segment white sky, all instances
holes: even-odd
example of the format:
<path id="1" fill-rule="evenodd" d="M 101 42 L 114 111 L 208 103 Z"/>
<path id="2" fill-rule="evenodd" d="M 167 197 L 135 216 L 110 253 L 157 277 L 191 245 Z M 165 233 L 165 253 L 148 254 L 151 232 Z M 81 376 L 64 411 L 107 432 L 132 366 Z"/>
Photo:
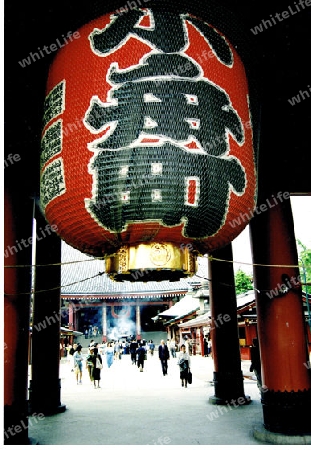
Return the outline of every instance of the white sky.
<path id="1" fill-rule="evenodd" d="M 311 196 L 292 196 L 291 199 L 292 209 L 296 239 L 299 239 L 307 248 L 311 249 Z M 249 226 L 247 226 L 243 232 L 232 242 L 233 252 L 233 257 L 234 261 L 251 264 L 252 260 L 250 247 L 249 232 Z M 238 270 L 239 268 L 245 272 L 251 274 L 252 272 L 252 266 L 244 264 L 234 264 L 234 270 Z"/>

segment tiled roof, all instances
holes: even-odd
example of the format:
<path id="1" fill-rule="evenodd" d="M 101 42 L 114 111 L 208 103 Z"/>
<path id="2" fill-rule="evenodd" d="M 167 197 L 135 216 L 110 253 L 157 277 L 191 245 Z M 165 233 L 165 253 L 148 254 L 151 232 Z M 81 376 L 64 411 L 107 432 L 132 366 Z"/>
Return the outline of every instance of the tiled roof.
<path id="1" fill-rule="evenodd" d="M 190 293 L 186 295 L 186 296 L 176 303 L 170 308 L 162 312 L 158 315 L 161 318 L 165 318 L 174 317 L 174 318 L 186 315 L 199 309 L 200 307 L 200 303 L 198 298 L 194 298 L 193 296 L 193 292 Z"/>
<path id="2" fill-rule="evenodd" d="M 255 299 L 255 292 L 252 290 L 249 291 L 245 293 L 239 294 L 236 297 L 237 305 L 237 309 L 244 307 L 245 305 L 254 301 Z"/>
<path id="3" fill-rule="evenodd" d="M 190 291 L 186 296 L 176 303 L 170 308 L 160 313 L 157 317 L 162 319 L 166 317 L 170 319 L 167 324 L 180 318 L 187 316 L 196 311 L 200 309 L 199 301 L 200 295 L 196 295 L 199 293 L 204 293 L 207 297 L 209 293 L 208 290 L 202 289 L 194 295 Z M 200 326 L 207 325 L 210 321 L 211 312 L 209 311 L 204 314 L 199 315 L 196 317 L 184 323 L 177 325 L 181 328 L 185 327 Z M 238 310 L 253 302 L 255 302 L 254 291 L 249 291 L 242 294 L 237 295 L 237 306 Z"/>
<path id="4" fill-rule="evenodd" d="M 71 247 L 62 241 L 62 247 L 61 294 L 66 296 L 87 295 L 101 296 L 113 298 L 117 298 L 126 295 L 131 298 L 136 295 L 155 296 L 161 296 L 165 295 L 170 296 L 186 294 L 189 288 L 189 282 L 194 282 L 201 283 L 207 276 L 207 258 L 198 258 L 198 272 L 194 277 L 174 282 L 167 281 L 157 282 L 131 282 L 127 281 L 121 282 L 116 282 L 112 280 L 104 273 L 105 267 L 105 263 L 103 260 L 95 259 Z"/>
<path id="5" fill-rule="evenodd" d="M 178 325 L 179 328 L 186 328 L 196 326 L 206 326 L 211 323 L 211 318 L 210 320 L 211 314 L 210 310 L 209 312 L 206 313 L 198 316 L 186 322 L 179 324 Z"/>

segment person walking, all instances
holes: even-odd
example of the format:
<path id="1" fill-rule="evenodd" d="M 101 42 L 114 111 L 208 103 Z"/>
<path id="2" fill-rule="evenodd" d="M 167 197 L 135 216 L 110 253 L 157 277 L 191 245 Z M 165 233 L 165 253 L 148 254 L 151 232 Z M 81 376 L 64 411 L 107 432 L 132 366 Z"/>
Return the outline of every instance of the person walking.
<path id="1" fill-rule="evenodd" d="M 136 352 L 138 348 L 138 345 L 137 341 L 133 339 L 130 344 L 129 350 L 130 352 L 132 365 L 135 364 L 136 366 Z"/>
<path id="2" fill-rule="evenodd" d="M 117 341 L 114 346 L 114 359 L 117 360 L 121 359 L 120 356 L 120 345 L 119 341 Z"/>
<path id="3" fill-rule="evenodd" d="M 188 380 L 188 375 L 190 368 L 190 357 L 188 352 L 186 352 L 186 348 L 185 344 L 181 344 L 180 351 L 178 357 L 177 363 L 179 366 L 180 370 L 180 374 L 181 386 L 187 388 Z"/>
<path id="4" fill-rule="evenodd" d="M 93 355 L 92 359 L 93 363 L 93 370 L 92 375 L 94 383 L 94 388 L 100 388 L 101 373 L 102 365 L 102 359 L 97 347 L 93 349 Z M 97 385 L 96 387 L 96 383 L 97 381 Z"/>
<path id="5" fill-rule="evenodd" d="M 106 359 L 108 368 L 110 368 L 112 366 L 114 359 L 114 349 L 112 345 L 112 342 L 109 342 L 106 349 Z"/>
<path id="6" fill-rule="evenodd" d="M 166 345 L 164 340 L 161 340 L 161 343 L 158 348 L 158 352 L 159 358 L 161 362 L 162 372 L 163 372 L 163 376 L 167 375 L 168 365 L 168 361 L 170 358 L 170 354 L 168 348 L 168 346 Z"/>
<path id="7" fill-rule="evenodd" d="M 208 342 L 208 355 L 212 355 L 210 356 L 213 357 L 212 352 L 212 341 L 209 337 Z"/>
<path id="8" fill-rule="evenodd" d="M 155 343 L 154 345 L 153 340 L 150 340 L 149 343 L 149 350 L 152 357 L 154 355 Z"/>
<path id="9" fill-rule="evenodd" d="M 170 342 L 170 351 L 172 358 L 176 358 L 176 343 L 174 339 L 171 339 Z"/>
<path id="10" fill-rule="evenodd" d="M 68 358 L 67 357 L 69 349 L 69 341 L 67 337 L 67 335 L 64 339 L 63 344 L 64 357 Z"/>
<path id="11" fill-rule="evenodd" d="M 70 348 L 69 352 L 69 356 L 70 362 L 71 372 L 74 372 L 75 367 L 74 360 L 74 354 L 77 348 L 77 344 L 73 344 L 72 348 Z"/>
<path id="12" fill-rule="evenodd" d="M 144 363 L 146 352 L 146 350 L 143 343 L 141 342 L 137 350 L 137 367 L 139 368 L 140 372 L 143 372 L 144 367 Z"/>
<path id="13" fill-rule="evenodd" d="M 88 330 L 86 327 L 84 330 L 84 335 L 85 339 L 88 339 Z"/>
<path id="14" fill-rule="evenodd" d="M 84 358 L 82 354 L 82 346 L 80 345 L 78 345 L 73 357 L 74 357 L 74 362 L 75 372 L 77 384 L 82 384 L 82 363 Z"/>
<path id="15" fill-rule="evenodd" d="M 89 347 L 88 354 L 86 358 L 86 369 L 88 370 L 89 376 L 91 383 L 95 382 L 94 381 L 93 374 L 94 360 L 93 355 L 94 357 L 94 347 Z"/>

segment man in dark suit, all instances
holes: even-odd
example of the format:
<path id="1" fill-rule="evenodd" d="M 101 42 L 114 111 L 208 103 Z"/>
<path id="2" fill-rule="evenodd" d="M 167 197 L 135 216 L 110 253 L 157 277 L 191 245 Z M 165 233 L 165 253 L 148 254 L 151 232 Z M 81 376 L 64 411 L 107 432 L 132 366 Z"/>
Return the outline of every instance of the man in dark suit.
<path id="1" fill-rule="evenodd" d="M 167 375 L 167 370 L 168 366 L 167 362 L 170 358 L 170 355 L 169 350 L 164 340 L 161 340 L 161 344 L 159 345 L 158 350 L 159 358 L 161 362 L 162 370 L 164 376 Z"/>

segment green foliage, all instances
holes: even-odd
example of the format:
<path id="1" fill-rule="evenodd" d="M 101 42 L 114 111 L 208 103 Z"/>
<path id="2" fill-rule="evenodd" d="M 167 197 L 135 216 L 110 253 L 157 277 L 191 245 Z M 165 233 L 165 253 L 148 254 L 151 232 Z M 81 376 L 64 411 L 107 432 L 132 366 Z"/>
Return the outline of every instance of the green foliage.
<path id="1" fill-rule="evenodd" d="M 303 244 L 302 244 L 300 240 L 297 240 L 297 246 L 299 258 L 300 273 L 301 281 L 303 284 L 305 281 L 305 277 L 306 275 L 306 280 L 309 284 L 311 281 L 311 249 L 309 249 Z"/>
<path id="2" fill-rule="evenodd" d="M 235 277 L 235 284 L 236 294 L 238 294 L 246 292 L 253 289 L 252 278 L 252 276 L 248 275 L 240 269 L 236 272 Z"/>

